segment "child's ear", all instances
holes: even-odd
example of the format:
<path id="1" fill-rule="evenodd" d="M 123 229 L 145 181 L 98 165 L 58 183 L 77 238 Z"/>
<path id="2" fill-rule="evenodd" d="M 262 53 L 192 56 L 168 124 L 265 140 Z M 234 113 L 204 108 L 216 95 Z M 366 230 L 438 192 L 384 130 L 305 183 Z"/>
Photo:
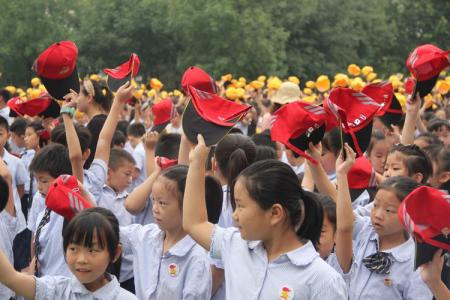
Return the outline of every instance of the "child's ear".
<path id="1" fill-rule="evenodd" d="M 412 179 L 414 180 L 418 183 L 422 183 L 423 178 L 423 174 L 421 173 L 415 173 L 414 175 L 413 173 Z"/>
<path id="2" fill-rule="evenodd" d="M 84 161 L 88 159 L 90 155 L 91 151 L 89 148 L 85 150 L 82 155 L 82 158 Z"/>
<path id="3" fill-rule="evenodd" d="M 271 211 L 270 221 L 271 225 L 275 225 L 281 221 L 286 215 L 285 211 L 281 205 L 277 203 L 272 206 Z"/>
<path id="4" fill-rule="evenodd" d="M 119 243 L 116 248 L 115 254 L 112 262 L 114 263 L 115 262 L 119 259 L 122 253 L 123 247 L 121 243 Z"/>
<path id="5" fill-rule="evenodd" d="M 439 183 L 443 184 L 444 183 L 445 183 L 450 180 L 450 172 L 441 172 L 443 173 L 439 174 L 438 179 Z"/>

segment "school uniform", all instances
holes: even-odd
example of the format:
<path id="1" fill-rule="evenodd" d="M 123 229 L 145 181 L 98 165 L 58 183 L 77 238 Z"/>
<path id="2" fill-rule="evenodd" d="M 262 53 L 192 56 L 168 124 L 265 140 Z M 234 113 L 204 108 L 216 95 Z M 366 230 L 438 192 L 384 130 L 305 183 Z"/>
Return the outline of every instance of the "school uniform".
<path id="1" fill-rule="evenodd" d="M 12 216 L 4 210 L 0 214 L 0 248 L 7 258 L 12 265 L 13 263 L 13 240 L 17 233 L 17 218 Z M 5 286 L 0 283 L 0 299 L 8 299 L 14 296 L 14 292 Z"/>
<path id="2" fill-rule="evenodd" d="M 231 204 L 230 193 L 228 186 L 229 185 L 224 185 L 223 187 L 222 185 L 223 196 L 223 200 L 222 209 L 221 213 L 219 217 L 218 223 L 221 227 L 226 228 L 234 226 L 234 222 L 232 218 L 233 213 L 233 209 Z"/>
<path id="3" fill-rule="evenodd" d="M 367 190 L 364 190 L 352 203 L 352 207 L 354 210 L 358 208 L 359 207 L 363 207 L 370 203 L 370 195 Z"/>
<path id="4" fill-rule="evenodd" d="M 227 298 L 232 299 L 244 299 L 248 300 L 265 299 L 348 299 L 347 288 L 342 277 L 322 260 L 310 241 L 301 247 L 282 255 L 272 262 L 268 262 L 266 251 L 261 241 L 247 241 L 243 240 L 237 228 L 222 228 L 216 225 L 212 237 L 210 252 L 212 258 L 221 260 L 224 266 Z"/>
<path id="5" fill-rule="evenodd" d="M 90 165 L 89 169 L 83 171 L 84 173 L 84 179 L 83 184 L 86 189 L 93 195 L 94 199 L 98 199 L 101 196 L 102 190 L 107 178 L 107 169 L 108 169 L 107 165 L 103 160 L 99 159 L 94 159 Z"/>
<path id="6" fill-rule="evenodd" d="M 10 108 L 8 106 L 4 106 L 6 107 L 0 109 L 0 116 L 1 116 L 6 119 L 10 127 L 12 123 L 14 118 L 10 117 L 9 112 L 10 114 Z"/>
<path id="7" fill-rule="evenodd" d="M 35 232 L 39 223 L 37 223 L 37 219 L 39 215 L 40 214 L 44 211 L 46 207 L 45 203 L 45 199 L 40 192 L 36 192 L 33 197 L 32 204 L 30 209 L 28 213 L 28 220 L 27 227 L 31 232 Z"/>
<path id="8" fill-rule="evenodd" d="M 20 158 L 25 167 L 26 173 L 25 192 L 25 194 L 29 194 L 34 195 L 37 189 L 37 183 L 35 179 L 33 182 L 33 187 L 32 185 L 33 190 L 31 192 L 29 191 L 30 185 L 30 181 L 31 175 L 30 177 L 29 167 L 33 158 L 34 158 L 35 154 L 35 150 L 29 149 L 30 150 L 26 150 L 22 153 L 21 158 Z"/>
<path id="9" fill-rule="evenodd" d="M 150 195 L 147 200 L 145 206 L 143 210 L 137 214 L 135 214 L 133 220 L 133 224 L 137 224 L 144 225 L 155 223 L 152 210 L 153 207 L 151 195 Z"/>
<path id="10" fill-rule="evenodd" d="M 414 271 L 414 260 L 415 250 L 414 241 L 410 239 L 400 245 L 388 250 L 383 250 L 383 252 L 388 253 L 392 263 L 389 274 L 380 274 L 370 271 L 363 263 L 363 259 L 377 252 L 379 242 L 379 238 L 372 226 L 370 218 L 356 215 L 353 231 L 353 261 L 349 272 L 345 274 L 337 263 L 336 269 L 343 277 L 349 288 L 349 299 L 379 299 L 381 294 L 384 299 L 431 299 L 432 295 L 426 285 L 421 278 L 418 270 Z"/>
<path id="11" fill-rule="evenodd" d="M 144 145 L 142 142 L 137 145 L 133 151 L 132 155 L 135 161 L 135 167 L 140 171 L 139 176 L 135 179 L 133 181 L 128 190 L 128 191 L 132 191 L 135 187 L 139 186 L 142 182 L 144 182 L 147 177 L 146 168 L 146 155 Z"/>
<path id="12" fill-rule="evenodd" d="M 358 206 L 355 208 L 354 209 L 354 213 L 359 216 L 363 217 L 367 217 L 370 216 L 371 212 L 373 208 L 373 202 L 371 202 L 363 206 Z"/>
<path id="13" fill-rule="evenodd" d="M 287 157 L 286 152 L 287 151 L 283 150 L 282 155 L 280 161 L 285 163 L 290 166 L 297 175 L 302 174 L 304 173 L 305 167 L 305 163 L 300 164 L 302 165 L 295 166 L 291 165 L 288 160 Z"/>
<path id="14" fill-rule="evenodd" d="M 134 224 L 132 225 L 120 228 L 121 237 L 121 241 L 125 248 L 131 247 L 134 257 L 134 276 L 135 280 L 136 294 L 139 299 L 153 300 L 154 299 L 210 299 L 212 282 L 210 266 L 206 251 L 192 240 L 190 236 L 186 236 L 165 253 L 163 255 L 164 232 L 160 230 L 156 224 L 151 224 L 144 226 Z"/>
<path id="15" fill-rule="evenodd" d="M 69 277 L 57 276 L 45 276 L 40 278 L 36 278 L 36 290 L 35 299 L 38 300 L 53 300 L 51 299 L 60 300 L 135 300 L 139 298 L 124 289 L 121 288 L 117 280 L 113 275 L 107 274 L 110 280 L 107 284 L 94 292 L 87 290 L 85 286 L 76 279 L 73 275 Z"/>

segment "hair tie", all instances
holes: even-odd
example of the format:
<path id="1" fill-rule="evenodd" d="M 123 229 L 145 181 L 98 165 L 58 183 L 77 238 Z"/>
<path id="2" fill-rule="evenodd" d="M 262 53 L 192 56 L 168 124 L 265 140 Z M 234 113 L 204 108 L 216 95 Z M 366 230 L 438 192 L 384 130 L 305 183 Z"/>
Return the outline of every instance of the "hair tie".
<path id="1" fill-rule="evenodd" d="M 83 81 L 83 85 L 86 91 L 94 97 L 95 95 L 95 91 L 94 86 L 91 80 L 90 79 L 86 79 Z"/>
<path id="2" fill-rule="evenodd" d="M 103 88 L 102 91 L 102 95 L 105 96 L 107 95 L 107 92 L 105 88 Z"/>

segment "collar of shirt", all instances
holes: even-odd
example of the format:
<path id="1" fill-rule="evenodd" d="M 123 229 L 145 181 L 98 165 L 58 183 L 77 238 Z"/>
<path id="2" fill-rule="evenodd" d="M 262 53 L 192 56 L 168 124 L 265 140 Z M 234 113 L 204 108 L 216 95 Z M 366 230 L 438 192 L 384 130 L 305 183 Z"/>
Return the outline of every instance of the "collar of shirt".
<path id="1" fill-rule="evenodd" d="M 173 255 L 173 256 L 184 257 L 195 245 L 196 244 L 194 240 L 188 235 L 187 234 L 184 238 L 179 241 L 173 246 L 168 251 L 164 256 L 168 256 Z M 161 237 L 164 238 L 164 235 Z"/>
<path id="2" fill-rule="evenodd" d="M 313 262 L 313 260 L 319 255 L 310 241 L 309 241 L 301 247 L 286 253 L 277 258 L 274 262 L 281 260 L 288 259 L 292 262 L 291 263 L 297 266 L 306 266 Z M 249 241 L 248 244 L 249 249 L 254 250 L 259 252 L 263 251 L 265 255 L 267 255 L 264 247 L 262 241 Z"/>
<path id="3" fill-rule="evenodd" d="M 104 184 L 104 190 L 105 190 L 110 193 L 112 193 L 114 194 L 116 199 L 120 199 L 125 198 L 129 195 L 128 194 L 127 190 L 122 191 L 118 193 L 112 188 L 106 184 Z"/>
<path id="4" fill-rule="evenodd" d="M 411 251 L 411 247 L 414 248 L 414 242 L 410 237 L 407 241 L 393 248 L 387 250 L 381 251 L 383 252 L 390 253 L 394 259 L 395 260 L 399 262 L 405 262 L 411 259 L 412 259 L 415 254 L 415 253 Z M 374 242 L 378 244 L 379 244 L 379 241 L 378 236 L 375 231 L 372 231 L 370 238 L 370 241 Z"/>
<path id="5" fill-rule="evenodd" d="M 73 293 L 83 295 L 90 295 L 95 294 L 95 299 L 102 300 L 107 300 L 114 299 L 119 293 L 118 289 L 120 288 L 119 284 L 115 276 L 109 275 L 111 274 L 106 274 L 106 276 L 109 281 L 108 283 L 99 289 L 94 292 L 87 290 L 85 286 L 80 282 L 78 280 L 75 276 L 72 277 L 70 285 Z"/>

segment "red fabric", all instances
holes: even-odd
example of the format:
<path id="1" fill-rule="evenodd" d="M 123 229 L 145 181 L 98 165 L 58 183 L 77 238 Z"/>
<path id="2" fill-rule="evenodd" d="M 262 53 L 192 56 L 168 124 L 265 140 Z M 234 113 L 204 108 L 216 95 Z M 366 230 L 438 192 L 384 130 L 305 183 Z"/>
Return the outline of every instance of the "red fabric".
<path id="1" fill-rule="evenodd" d="M 406 94 L 412 95 L 411 94 L 413 93 L 416 82 L 414 78 L 409 76 L 405 82 L 405 90 Z"/>
<path id="2" fill-rule="evenodd" d="M 47 109 L 51 105 L 53 100 L 51 96 L 47 92 L 42 92 L 39 97 L 29 100 L 23 100 L 19 97 L 15 97 L 9 100 L 7 104 L 17 115 L 22 116 L 27 115 L 33 117 L 39 115 Z"/>
<path id="3" fill-rule="evenodd" d="M 347 176 L 348 180 L 349 188 L 356 189 L 363 189 L 376 186 L 376 175 L 371 163 L 365 156 L 359 156 L 355 161 Z"/>
<path id="4" fill-rule="evenodd" d="M 393 100 L 394 96 L 394 92 L 393 87 L 391 83 L 387 81 L 379 83 L 371 84 L 364 87 L 361 92 L 365 94 L 370 97 L 378 103 L 381 107 L 375 115 L 376 116 L 383 116 L 389 109 Z M 397 113 L 401 114 L 403 113 L 400 109 Z M 394 111 L 389 111 L 392 112 Z"/>
<path id="5" fill-rule="evenodd" d="M 432 78 L 436 76 L 443 70 L 450 65 L 448 58 L 449 51 L 445 51 L 431 44 L 426 44 L 418 47 L 413 50 L 413 52 L 407 57 L 406 64 L 411 73 L 412 76 L 419 81 L 424 81 Z"/>
<path id="6" fill-rule="evenodd" d="M 181 82 L 182 88 L 185 92 L 185 93 L 189 94 L 189 86 L 195 87 L 198 90 L 207 92 L 213 94 L 219 94 L 219 89 L 214 79 L 210 75 L 200 68 L 195 66 L 190 66 L 184 73 L 182 77 L 182 81 Z"/>
<path id="7" fill-rule="evenodd" d="M 49 47 L 43 52 L 40 54 L 35 63 L 34 69 L 35 69 L 38 75 L 50 79 L 63 79 L 69 77 L 73 72 L 76 66 L 78 53 L 78 50 L 75 44 L 71 41 L 62 41 L 54 44 Z"/>
<path id="8" fill-rule="evenodd" d="M 175 108 L 171 99 L 169 98 L 164 100 L 163 100 L 156 104 L 152 106 L 152 112 L 154 116 L 154 120 L 153 122 L 154 126 L 156 126 L 168 122 L 174 117 L 175 113 Z"/>
<path id="9" fill-rule="evenodd" d="M 164 157 L 157 157 L 157 163 L 161 170 L 164 170 L 170 167 L 174 166 L 178 164 L 178 160 L 175 160 Z"/>
<path id="10" fill-rule="evenodd" d="M 112 77 L 116 79 L 122 79 L 130 75 L 134 78 L 135 78 L 138 73 L 140 65 L 140 60 L 137 54 L 133 53 L 132 53 L 129 59 L 129 60 L 114 68 L 113 69 L 105 68 L 104 71 L 107 75 Z"/>

